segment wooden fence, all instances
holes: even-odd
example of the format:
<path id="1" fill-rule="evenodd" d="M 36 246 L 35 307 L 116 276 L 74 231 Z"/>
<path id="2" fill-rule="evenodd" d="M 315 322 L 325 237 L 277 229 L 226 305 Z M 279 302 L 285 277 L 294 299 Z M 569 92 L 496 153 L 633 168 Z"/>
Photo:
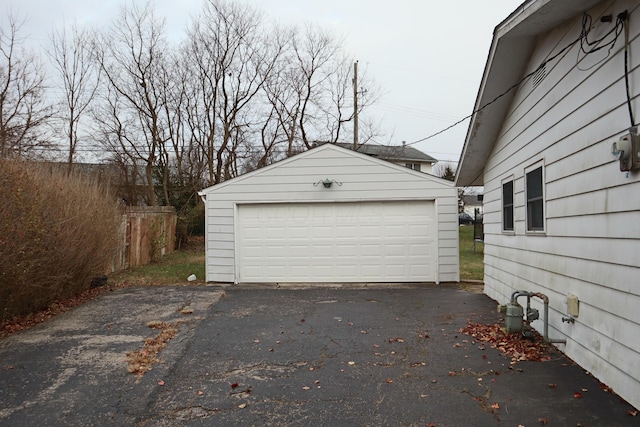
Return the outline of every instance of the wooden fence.
<path id="1" fill-rule="evenodd" d="M 175 243 L 177 217 L 175 209 L 171 207 L 162 206 L 160 207 L 127 207 L 123 214 L 119 234 L 120 247 L 112 267 L 113 272 L 119 271 L 129 268 L 148 264 L 174 251 Z"/>

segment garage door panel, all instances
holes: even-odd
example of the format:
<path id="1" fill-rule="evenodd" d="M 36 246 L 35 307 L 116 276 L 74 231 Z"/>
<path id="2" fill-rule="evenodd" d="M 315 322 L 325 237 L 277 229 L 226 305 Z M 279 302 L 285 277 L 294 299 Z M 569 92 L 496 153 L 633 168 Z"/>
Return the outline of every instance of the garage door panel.
<path id="1" fill-rule="evenodd" d="M 240 205 L 238 209 L 237 255 L 238 282 L 303 282 L 434 281 L 435 245 L 433 219 L 434 211 L 433 202 L 360 202 L 356 203 L 305 203 L 254 205 Z"/>

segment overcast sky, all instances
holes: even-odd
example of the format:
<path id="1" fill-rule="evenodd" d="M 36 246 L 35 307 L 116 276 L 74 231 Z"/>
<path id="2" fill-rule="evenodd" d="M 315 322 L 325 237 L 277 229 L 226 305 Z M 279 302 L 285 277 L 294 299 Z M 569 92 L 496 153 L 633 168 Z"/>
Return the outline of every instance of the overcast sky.
<path id="1" fill-rule="evenodd" d="M 471 113 L 475 100 L 495 27 L 520 5 L 521 0 L 451 0 L 447 1 L 371 0 L 243 0 L 264 12 L 266 18 L 293 25 L 311 22 L 333 31 L 345 39 L 345 51 L 359 61 L 359 70 L 375 80 L 384 95 L 367 114 L 380 121 L 385 136 L 377 138 L 376 142 L 386 144 L 412 143 L 441 130 Z M 75 21 L 81 26 L 100 28 L 109 23 L 117 14 L 123 0 L 2 0 L 3 7 L 28 18 L 21 34 L 37 44 L 46 43 L 52 29 Z M 201 9 L 202 0 L 152 0 L 158 15 L 166 18 L 167 29 L 172 39 L 181 40 L 189 18 Z M 440 160 L 457 161 L 464 142 L 469 120 L 434 138 L 415 144 L 415 147 Z"/>

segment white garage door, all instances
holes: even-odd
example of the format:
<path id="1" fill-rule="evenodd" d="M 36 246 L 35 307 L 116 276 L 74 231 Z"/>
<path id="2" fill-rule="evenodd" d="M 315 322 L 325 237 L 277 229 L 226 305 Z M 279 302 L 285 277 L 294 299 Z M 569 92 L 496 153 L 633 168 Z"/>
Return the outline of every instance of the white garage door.
<path id="1" fill-rule="evenodd" d="M 405 201 L 399 202 L 319 203 L 258 204 L 240 205 L 238 209 L 237 248 L 238 278 L 240 283 L 270 282 L 298 283 L 311 282 L 406 282 L 435 281 L 436 246 L 434 204 L 428 201 Z"/>

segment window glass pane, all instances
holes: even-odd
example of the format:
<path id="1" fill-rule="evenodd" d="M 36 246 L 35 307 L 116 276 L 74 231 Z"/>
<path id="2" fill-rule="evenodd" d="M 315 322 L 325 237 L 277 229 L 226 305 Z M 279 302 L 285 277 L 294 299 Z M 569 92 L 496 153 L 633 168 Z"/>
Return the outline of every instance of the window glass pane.
<path id="1" fill-rule="evenodd" d="M 543 202 L 542 198 L 537 200 L 528 202 L 527 209 L 527 221 L 529 230 L 544 230 L 543 206 Z"/>
<path id="2" fill-rule="evenodd" d="M 542 196 L 542 167 L 540 167 L 528 173 L 527 174 L 527 199 L 529 200 L 543 197 Z"/>
<path id="3" fill-rule="evenodd" d="M 502 193 L 503 199 L 503 231 L 513 231 L 514 227 L 513 200 L 513 181 L 510 181 L 503 184 L 503 189 Z"/>
<path id="4" fill-rule="evenodd" d="M 534 231 L 544 230 L 544 206 L 543 191 L 542 166 L 526 174 L 526 186 L 527 208 L 527 230 Z"/>
<path id="5" fill-rule="evenodd" d="M 513 205 L 513 181 L 509 181 L 509 182 L 503 184 L 503 203 L 505 206 L 508 205 Z"/>
<path id="6" fill-rule="evenodd" d="M 506 207 L 504 208 L 503 217 L 503 230 L 507 231 L 511 231 L 514 229 L 513 212 L 513 208 L 512 206 L 510 207 Z"/>

